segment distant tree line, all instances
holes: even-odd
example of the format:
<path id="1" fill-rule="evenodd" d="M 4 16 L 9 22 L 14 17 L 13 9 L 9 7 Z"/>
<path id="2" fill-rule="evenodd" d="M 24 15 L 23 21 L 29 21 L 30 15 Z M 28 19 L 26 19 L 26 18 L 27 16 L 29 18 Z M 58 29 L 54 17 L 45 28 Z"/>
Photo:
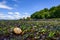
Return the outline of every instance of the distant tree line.
<path id="1" fill-rule="evenodd" d="M 49 9 L 48 8 L 44 8 L 44 9 L 36 12 L 31 15 L 31 18 L 34 19 L 47 19 L 56 18 L 60 18 L 60 5 L 56 6 L 54 6 Z"/>

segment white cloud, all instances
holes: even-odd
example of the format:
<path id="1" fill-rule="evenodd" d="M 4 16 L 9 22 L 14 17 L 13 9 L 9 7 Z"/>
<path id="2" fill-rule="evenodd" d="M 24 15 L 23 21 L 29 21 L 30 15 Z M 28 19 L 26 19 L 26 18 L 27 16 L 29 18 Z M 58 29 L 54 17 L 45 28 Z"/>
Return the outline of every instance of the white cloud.
<path id="1" fill-rule="evenodd" d="M 20 19 L 20 13 L 19 15 L 15 15 L 19 13 L 20 12 L 8 12 L 8 14 L 7 15 L 2 13 L 0 13 L 0 19 L 4 19 L 13 20 Z"/>
<path id="2" fill-rule="evenodd" d="M 0 8 L 7 9 L 9 10 L 14 9 L 6 5 L 6 1 L 2 1 L 1 3 L 0 1 Z"/>
<path id="3" fill-rule="evenodd" d="M 0 13 L 0 19 L 5 19 L 5 17 L 3 13 Z"/>
<path id="4" fill-rule="evenodd" d="M 13 16 L 17 19 L 21 18 L 23 16 L 18 12 L 14 12 L 14 15 Z"/>
<path id="5" fill-rule="evenodd" d="M 0 13 L 0 16 L 4 14 Z"/>
<path id="6" fill-rule="evenodd" d="M 6 5 L 0 4 L 0 8 L 7 9 L 9 10 L 14 9 Z"/>
<path id="7" fill-rule="evenodd" d="M 13 15 L 13 12 L 8 12 L 9 15 Z"/>
<path id="8" fill-rule="evenodd" d="M 20 13 L 18 12 L 8 12 L 9 15 L 20 15 Z"/>
<path id="9" fill-rule="evenodd" d="M 30 14 L 26 12 L 25 12 L 23 16 L 23 17 L 28 18 L 26 17 L 30 17 Z"/>
<path id="10" fill-rule="evenodd" d="M 30 17 L 29 13 L 24 13 L 24 15 L 23 15 L 18 12 L 8 12 L 8 14 L 6 14 L 0 13 L 0 19 L 5 19 L 12 20 L 16 20 L 24 17 L 27 18 L 25 17 Z"/>
<path id="11" fill-rule="evenodd" d="M 9 20 L 14 20 L 15 19 L 14 16 L 8 15 L 5 17 Z"/>
<path id="12" fill-rule="evenodd" d="M 16 15 L 20 15 L 20 13 L 19 12 L 15 12 Z"/>

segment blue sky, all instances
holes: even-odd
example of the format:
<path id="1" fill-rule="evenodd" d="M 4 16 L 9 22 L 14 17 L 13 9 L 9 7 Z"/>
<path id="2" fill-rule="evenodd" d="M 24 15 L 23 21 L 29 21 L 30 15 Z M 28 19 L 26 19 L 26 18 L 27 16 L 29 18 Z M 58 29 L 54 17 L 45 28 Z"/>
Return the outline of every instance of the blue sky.
<path id="1" fill-rule="evenodd" d="M 24 17 L 28 17 L 33 13 L 37 11 L 41 10 L 45 8 L 52 8 L 50 7 L 60 5 L 60 0 L 0 0 L 0 19 L 9 19 L 10 20 L 11 19 L 16 20 L 14 19 L 19 19 Z"/>

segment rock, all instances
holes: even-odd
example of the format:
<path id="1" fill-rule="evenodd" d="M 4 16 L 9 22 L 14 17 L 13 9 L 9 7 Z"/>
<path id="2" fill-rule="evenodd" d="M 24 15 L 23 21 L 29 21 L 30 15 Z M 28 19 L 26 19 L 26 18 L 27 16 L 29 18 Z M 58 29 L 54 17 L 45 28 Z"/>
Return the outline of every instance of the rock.
<path id="1" fill-rule="evenodd" d="M 15 34 L 21 34 L 22 32 L 22 30 L 20 28 L 16 27 L 15 27 L 13 31 L 14 31 Z"/>

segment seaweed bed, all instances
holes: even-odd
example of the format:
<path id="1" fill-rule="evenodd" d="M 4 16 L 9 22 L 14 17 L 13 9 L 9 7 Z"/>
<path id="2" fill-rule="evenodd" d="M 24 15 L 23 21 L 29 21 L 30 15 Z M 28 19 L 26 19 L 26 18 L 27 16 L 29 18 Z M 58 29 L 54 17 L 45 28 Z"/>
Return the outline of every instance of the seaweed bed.
<path id="1" fill-rule="evenodd" d="M 60 40 L 60 21 L 0 21 L 0 40 Z M 22 29 L 23 32 L 22 33 L 18 35 L 13 32 L 13 30 L 15 26 L 16 26 Z"/>

